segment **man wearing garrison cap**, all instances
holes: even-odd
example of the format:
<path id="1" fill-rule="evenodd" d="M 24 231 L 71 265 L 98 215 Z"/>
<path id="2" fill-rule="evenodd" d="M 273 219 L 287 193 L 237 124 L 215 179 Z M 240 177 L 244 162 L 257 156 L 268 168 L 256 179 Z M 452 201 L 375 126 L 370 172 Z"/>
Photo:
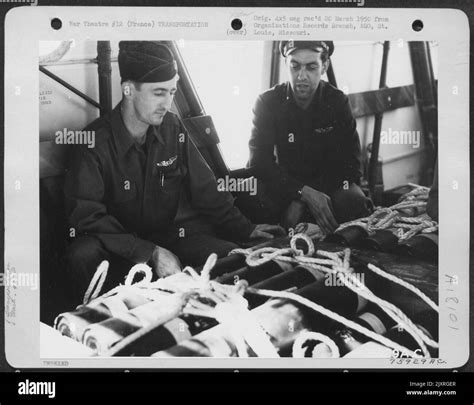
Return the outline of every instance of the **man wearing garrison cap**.
<path id="1" fill-rule="evenodd" d="M 74 301 L 79 304 L 99 264 L 106 259 L 110 264 L 104 291 L 120 282 L 134 263 L 149 263 L 158 277 L 165 277 L 181 270 L 181 264 L 195 266 L 203 263 L 212 252 L 222 256 L 238 246 L 234 242 L 273 236 L 267 232 L 282 232 L 280 227 L 252 224 L 234 205 L 231 193 L 218 191 L 215 177 L 192 141 L 179 118 L 169 111 L 177 88 L 178 75 L 176 62 L 171 51 L 159 42 L 137 41 L 122 41 L 119 45 L 118 63 L 121 77 L 122 99 L 110 115 L 97 119 L 86 128 L 96 133 L 96 145 L 94 149 L 75 146 L 66 179 L 66 203 L 70 226 L 75 230 L 76 234 L 67 254 L 67 266 L 73 289 Z M 190 230 L 174 223 L 181 194 L 185 194 L 203 220 Z"/>
<path id="2" fill-rule="evenodd" d="M 280 50 L 285 60 L 289 81 L 278 85 L 260 95 L 255 103 L 252 133 L 249 143 L 250 153 L 249 166 L 253 168 L 258 180 L 258 195 L 262 215 L 255 217 L 270 222 L 281 222 L 285 228 L 294 228 L 299 221 L 316 222 L 325 233 L 331 233 L 340 223 L 366 215 L 370 212 L 373 203 L 365 197 L 359 186 L 361 174 L 360 161 L 360 141 L 347 97 L 339 90 L 321 79 L 328 69 L 334 46 L 333 41 L 281 41 Z"/>

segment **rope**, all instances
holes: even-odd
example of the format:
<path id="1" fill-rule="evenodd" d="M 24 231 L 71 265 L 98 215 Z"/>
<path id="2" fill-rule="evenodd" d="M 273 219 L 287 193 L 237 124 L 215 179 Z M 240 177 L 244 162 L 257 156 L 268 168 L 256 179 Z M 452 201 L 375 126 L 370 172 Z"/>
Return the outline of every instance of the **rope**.
<path id="1" fill-rule="evenodd" d="M 93 277 L 84 295 L 83 304 L 86 305 L 93 300 L 97 298 L 102 288 L 106 278 L 109 266 L 109 262 L 105 260 L 101 262 L 93 276 Z"/>
<path id="2" fill-rule="evenodd" d="M 186 267 L 181 274 L 185 274 L 190 279 L 185 288 L 176 285 L 182 278 L 170 276 L 166 279 L 162 279 L 148 285 L 154 284 L 153 288 L 165 287 L 177 291 L 178 299 L 176 307 L 169 315 L 167 319 L 162 318 L 158 321 L 136 331 L 122 340 L 106 352 L 104 356 L 112 356 L 164 323 L 181 315 L 186 314 L 216 319 L 219 323 L 224 324 L 233 336 L 239 357 L 248 357 L 247 346 L 251 349 L 260 357 L 279 357 L 278 352 L 271 342 L 270 338 L 263 328 L 256 320 L 251 312 L 247 309 L 248 303 L 242 296 L 248 284 L 244 279 L 233 285 L 224 285 L 210 280 L 210 272 L 217 260 L 217 255 L 213 254 L 208 257 L 200 275 L 191 267 Z M 143 281 L 136 284 L 147 284 Z M 129 274 L 133 275 L 132 270 Z"/>
<path id="3" fill-rule="evenodd" d="M 188 304 L 183 310 L 184 314 L 209 317 L 226 326 L 228 331 L 233 335 L 239 357 L 248 357 L 246 343 L 257 356 L 262 357 L 274 358 L 279 357 L 277 350 L 271 342 L 270 337 L 248 309 L 248 302 L 244 299 L 243 294 L 248 286 L 248 283 L 244 280 L 240 280 L 237 284 L 231 286 L 225 285 L 209 280 L 211 270 L 215 264 L 218 256 L 214 254 L 207 259 L 200 276 L 190 267 L 186 269 L 193 278 L 196 278 L 203 283 L 203 288 L 207 284 L 209 288 L 204 288 L 199 292 L 201 298 L 206 298 L 213 301 L 216 306 L 213 307 L 196 299 L 191 299 Z"/>
<path id="4" fill-rule="evenodd" d="M 422 194 L 426 194 L 429 193 L 430 189 L 429 187 L 423 186 L 416 184 L 412 183 L 408 183 L 409 186 L 414 187 L 414 189 L 404 195 L 407 196 Z"/>
<path id="5" fill-rule="evenodd" d="M 437 345 L 437 343 L 428 338 L 419 328 L 415 326 L 401 310 L 392 304 L 376 296 L 362 283 L 349 273 L 345 271 L 345 267 L 340 267 L 331 271 L 323 268 L 321 270 L 328 272 L 335 272 L 344 285 L 354 292 L 366 299 L 376 304 L 393 319 L 398 323 L 405 326 L 405 328 L 410 335 L 415 339 L 422 349 L 425 355 L 429 357 L 429 353 L 424 343 L 425 341 L 432 345 Z"/>
<path id="6" fill-rule="evenodd" d="M 191 287 L 189 287 L 187 292 L 180 292 L 179 288 L 175 288 L 175 295 L 177 295 L 178 301 L 181 305 L 177 305 L 174 313 L 170 313 L 167 320 L 162 318 L 157 321 L 152 323 L 146 327 L 137 330 L 123 339 L 107 351 L 104 356 L 109 357 L 113 356 L 142 337 L 166 322 L 177 317 L 182 314 L 185 307 L 196 295 L 196 290 L 204 285 L 205 285 L 206 273 L 208 278 L 208 276 L 210 269 L 215 263 L 217 255 L 213 254 L 209 256 L 203 269 L 203 277 L 202 277 L 190 267 L 183 268 L 183 273 L 178 273 L 179 276 L 186 272 L 190 276 L 188 276 L 193 282 Z M 169 279 L 168 281 L 168 285 L 163 285 L 166 279 L 161 279 L 154 283 L 149 283 L 147 287 L 158 288 L 163 287 L 167 288 L 171 284 Z M 144 281 L 138 284 L 145 285 Z M 174 278 L 171 275 L 168 279 Z"/>
<path id="7" fill-rule="evenodd" d="M 306 255 L 311 257 L 315 253 L 314 244 L 311 238 L 307 235 L 303 233 L 298 233 L 300 234 L 296 234 L 291 238 L 290 243 L 290 247 L 299 255 L 304 255 L 304 251 L 296 248 L 296 241 L 299 240 L 303 240 L 307 245 L 308 251 Z"/>
<path id="8" fill-rule="evenodd" d="M 233 254 L 240 254 L 246 256 L 247 256 L 254 250 L 249 248 L 247 249 L 240 248 L 236 248 L 232 250 L 228 253 L 228 257 L 229 256 Z"/>
<path id="9" fill-rule="evenodd" d="M 439 313 L 439 307 L 428 297 L 420 290 L 411 284 L 397 277 L 385 272 L 379 268 L 371 264 L 368 264 L 368 268 L 377 274 L 388 279 L 389 280 L 400 285 L 413 292 L 417 295 L 434 310 Z"/>
<path id="10" fill-rule="evenodd" d="M 210 280 L 210 272 L 217 260 L 217 255 L 212 254 L 206 262 L 200 275 L 192 267 L 186 267 L 183 272 L 151 283 L 146 279 L 132 285 L 118 287 L 141 289 L 164 289 L 176 293 L 180 304 L 170 317 L 178 317 L 181 313 L 212 318 L 225 325 L 234 338 L 237 352 L 240 357 L 248 357 L 247 346 L 259 357 L 279 357 L 278 351 L 271 341 L 270 337 L 248 309 L 247 302 L 243 297 L 245 291 L 265 296 L 292 300 L 308 307 L 391 348 L 408 353 L 410 356 L 418 358 L 422 356 L 346 318 L 303 297 L 287 291 L 283 292 L 251 288 L 243 279 L 234 285 L 226 285 Z M 425 344 L 436 348 L 439 344 L 428 337 L 396 306 L 378 297 L 353 275 L 353 270 L 350 266 L 350 249 L 334 252 L 315 250 L 313 242 L 306 234 L 297 234 L 292 237 L 289 248 L 276 248 L 266 247 L 252 251 L 244 248 L 235 253 L 246 254 L 246 263 L 253 268 L 271 260 L 279 260 L 308 266 L 326 273 L 335 273 L 345 286 L 364 298 L 376 304 L 410 334 L 421 348 L 425 357 L 431 357 Z M 439 307 L 417 288 L 393 275 L 387 273 L 370 263 L 368 268 L 380 276 L 388 279 L 411 291 L 417 295 L 434 310 L 439 311 Z M 161 319 L 159 324 L 152 324 L 133 333 L 114 346 L 106 355 L 113 355 L 163 323 Z M 309 335 L 306 330 L 296 339 L 293 347 L 296 354 L 300 355 L 304 343 L 309 339 L 315 340 L 315 335 Z M 108 263 L 103 261 L 94 275 L 93 281 L 105 279 Z M 334 357 L 338 354 L 329 340 L 318 335 L 318 340 L 327 345 Z M 129 274 L 131 283 L 135 274 L 146 268 L 134 266 Z M 295 246 L 298 240 L 306 242 L 307 253 Z M 88 290 L 89 296 L 95 283 L 91 283 Z M 92 294 L 96 296 L 102 285 Z M 102 297 L 108 296 L 116 288 Z M 315 253 L 321 257 L 312 257 Z"/>
<path id="11" fill-rule="evenodd" d="M 175 294 L 176 296 L 175 308 L 167 314 L 167 318 L 160 318 L 158 321 L 154 322 L 147 326 L 139 329 L 121 340 L 104 353 L 103 356 L 108 357 L 114 356 L 123 349 L 147 334 L 155 329 L 159 326 L 175 318 L 181 313 L 182 309 L 186 304 L 189 299 L 191 298 L 191 294 Z"/>
<path id="12" fill-rule="evenodd" d="M 311 239 L 297 234 L 292 239 L 293 243 L 291 248 L 284 248 L 280 249 L 270 248 L 262 248 L 250 253 L 247 258 L 247 264 L 257 266 L 271 260 L 281 260 L 294 262 L 300 264 L 304 264 L 327 273 L 335 273 L 345 286 L 364 298 L 376 304 L 393 319 L 399 324 L 412 336 L 422 349 L 425 356 L 430 357 L 429 352 L 426 347 L 425 343 L 433 347 L 438 347 L 437 343 L 425 335 L 425 333 L 412 323 L 410 319 L 398 308 L 392 304 L 378 297 L 370 291 L 367 287 L 351 274 L 353 270 L 349 266 L 350 250 L 348 249 L 338 252 L 326 252 L 319 249 L 316 253 L 326 258 L 324 259 L 302 256 L 302 251 L 295 248 L 296 240 L 301 239 L 305 241 L 308 245 L 308 252 L 314 252 L 314 246 Z M 418 295 L 434 309 L 438 311 L 438 307 L 425 295 L 418 289 L 410 284 L 371 265 L 370 269 L 379 275 L 397 283 Z M 328 309 L 324 314 L 332 318 L 336 314 Z M 294 257 L 285 256 L 291 252 Z M 367 335 L 368 329 L 364 332 L 360 332 Z M 258 290 L 250 289 L 258 294 Z"/>
<path id="13" fill-rule="evenodd" d="M 138 283 L 147 283 L 151 282 L 152 276 L 152 272 L 151 267 L 147 265 L 144 263 L 141 263 L 134 265 L 130 270 L 127 276 L 124 284 L 129 287 L 133 282 L 134 277 L 138 273 L 143 273 L 144 275 L 144 279 Z"/>
<path id="14" fill-rule="evenodd" d="M 239 357 L 248 357 L 245 342 L 253 350 L 258 357 L 273 358 L 278 358 L 280 357 L 275 347 L 270 340 L 270 338 L 262 326 L 256 320 L 254 316 L 248 309 L 248 302 L 241 296 L 237 296 L 230 300 L 222 302 L 216 305 L 213 316 L 219 323 L 226 326 L 228 331 L 234 336 L 237 343 L 237 350 Z"/>
<path id="15" fill-rule="evenodd" d="M 309 308 L 351 328 L 383 344 L 388 347 L 410 355 L 412 357 L 421 358 L 424 357 L 394 342 L 352 321 L 305 298 L 293 293 L 259 289 L 255 289 L 250 287 L 247 291 L 257 294 L 273 298 L 281 298 L 297 302 Z"/>
<path id="16" fill-rule="evenodd" d="M 104 299 L 124 290 L 132 290 L 135 292 L 139 292 L 141 295 L 152 298 L 157 294 L 151 293 L 144 289 L 135 289 L 140 285 L 145 285 L 150 283 L 152 278 L 152 271 L 150 267 L 142 262 L 132 267 L 126 277 L 124 284 L 116 287 L 101 296 L 100 299 Z M 83 301 L 83 305 L 87 305 L 92 301 L 97 299 L 104 285 L 108 271 L 109 265 L 109 261 L 103 261 L 98 267 L 92 278 L 90 283 L 84 295 Z M 137 283 L 132 286 L 134 278 L 137 273 L 144 273 L 144 279 Z"/>
<path id="17" fill-rule="evenodd" d="M 401 197 L 399 202 L 389 207 L 379 207 L 369 216 L 340 224 L 336 231 L 340 231 L 350 226 L 358 226 L 367 231 L 369 235 L 373 235 L 377 230 L 393 229 L 400 243 L 414 236 L 419 233 L 430 233 L 438 230 L 438 223 L 431 220 L 427 214 L 423 213 L 418 216 L 403 216 L 402 213 L 414 215 L 419 208 L 426 210 L 427 201 L 430 188 L 409 183 L 415 188 Z"/>

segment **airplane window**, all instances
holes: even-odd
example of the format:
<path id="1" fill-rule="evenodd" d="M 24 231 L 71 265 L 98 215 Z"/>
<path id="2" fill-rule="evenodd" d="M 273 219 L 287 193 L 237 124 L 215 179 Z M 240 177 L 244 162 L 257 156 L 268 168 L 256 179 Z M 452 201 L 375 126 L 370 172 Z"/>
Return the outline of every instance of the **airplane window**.
<path id="1" fill-rule="evenodd" d="M 179 49 L 196 90 L 203 105 L 205 113 L 211 116 L 213 120 L 220 139 L 220 147 L 229 168 L 234 169 L 245 167 L 248 160 L 248 141 L 250 137 L 252 118 L 252 109 L 258 95 L 269 87 L 264 72 L 270 69 L 270 60 L 265 60 L 265 41 L 178 41 Z"/>
<path id="2" fill-rule="evenodd" d="M 438 65 L 437 60 L 438 62 L 438 55 L 439 45 L 436 41 L 433 41 L 429 42 L 431 56 L 433 63 L 432 62 L 433 71 L 435 79 L 438 79 Z"/>

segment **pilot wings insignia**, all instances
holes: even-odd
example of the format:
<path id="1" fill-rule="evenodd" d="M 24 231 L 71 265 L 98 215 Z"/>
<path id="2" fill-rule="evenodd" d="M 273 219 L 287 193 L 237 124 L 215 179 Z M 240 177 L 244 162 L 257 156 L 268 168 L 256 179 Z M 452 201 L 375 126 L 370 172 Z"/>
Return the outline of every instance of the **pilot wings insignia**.
<path id="1" fill-rule="evenodd" d="M 314 129 L 314 133 L 319 134 L 325 134 L 330 132 L 335 128 L 331 126 L 329 126 L 327 127 L 318 128 Z"/>
<path id="2" fill-rule="evenodd" d="M 162 167 L 167 167 L 171 165 L 176 161 L 177 157 L 177 155 L 176 155 L 167 160 L 162 161 L 158 163 L 156 163 L 157 166 Z"/>

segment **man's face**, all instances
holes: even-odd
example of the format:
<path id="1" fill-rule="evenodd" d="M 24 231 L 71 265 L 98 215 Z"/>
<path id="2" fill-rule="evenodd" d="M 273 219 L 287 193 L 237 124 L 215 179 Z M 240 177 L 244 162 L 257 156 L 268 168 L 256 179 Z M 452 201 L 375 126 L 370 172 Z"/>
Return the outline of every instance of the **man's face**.
<path id="1" fill-rule="evenodd" d="M 287 56 L 286 61 L 290 80 L 290 84 L 296 101 L 303 103 L 305 103 L 311 100 L 320 82 L 322 76 L 326 71 L 329 62 L 327 60 L 324 64 L 321 59 L 321 53 L 307 49 L 297 49 Z"/>
<path id="2" fill-rule="evenodd" d="M 134 90 L 131 95 L 131 99 L 136 116 L 138 120 L 149 125 L 161 125 L 164 115 L 170 110 L 177 87 L 178 74 L 172 79 L 165 82 L 133 84 Z"/>

